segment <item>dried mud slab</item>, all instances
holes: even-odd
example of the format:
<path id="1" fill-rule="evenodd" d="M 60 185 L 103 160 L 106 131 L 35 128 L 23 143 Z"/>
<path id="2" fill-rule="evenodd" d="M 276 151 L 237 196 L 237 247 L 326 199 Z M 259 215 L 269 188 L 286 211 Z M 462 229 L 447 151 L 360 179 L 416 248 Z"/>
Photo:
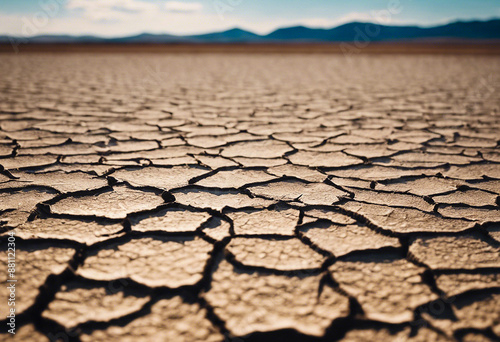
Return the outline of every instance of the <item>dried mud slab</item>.
<path id="1" fill-rule="evenodd" d="M 487 191 L 493 192 L 499 195 L 500 195 L 500 180 L 488 180 L 490 181 L 475 182 L 469 185 L 472 187 Z"/>
<path id="2" fill-rule="evenodd" d="M 465 156 L 455 155 L 446 155 L 434 153 L 416 152 L 406 152 L 408 153 L 399 154 L 391 157 L 389 162 L 381 162 L 385 165 L 392 166 L 415 167 L 436 167 L 442 165 L 448 164 L 457 165 L 465 165 L 470 163 L 474 161 L 480 161 L 480 158 L 474 158 Z"/>
<path id="3" fill-rule="evenodd" d="M 238 164 L 232 160 L 221 157 L 216 156 L 202 155 L 198 155 L 194 157 L 203 165 L 209 167 L 214 170 L 219 168 L 226 167 L 238 166 Z"/>
<path id="4" fill-rule="evenodd" d="M 259 158 L 278 158 L 282 156 L 286 153 L 292 151 L 292 149 L 288 144 L 281 142 L 270 140 L 263 141 L 258 141 L 242 142 L 236 143 L 223 149 L 220 156 L 227 157 L 236 157 Z"/>
<path id="5" fill-rule="evenodd" d="M 483 268 L 496 267 L 500 267 L 500 248 L 495 248 L 475 235 L 459 235 L 455 236 L 425 237 L 413 239 L 410 244 L 409 253 L 418 261 L 425 264 L 432 269 L 466 269 L 477 270 Z"/>
<path id="6" fill-rule="evenodd" d="M 159 231 L 170 232 L 194 232 L 204 224 L 212 216 L 206 212 L 192 211 L 175 208 L 167 208 L 156 212 L 146 213 L 129 216 L 132 226 L 132 230 L 143 232 Z"/>
<path id="7" fill-rule="evenodd" d="M 393 207 L 403 207 L 412 208 L 428 212 L 433 210 L 434 206 L 430 204 L 420 197 L 416 196 L 398 193 L 376 191 L 362 190 L 364 189 L 347 188 L 346 190 L 350 191 L 354 193 L 354 200 L 361 202 L 365 202 L 373 204 L 381 204 Z"/>
<path id="8" fill-rule="evenodd" d="M 290 236 L 294 235 L 295 228 L 299 219 L 299 211 L 294 209 L 279 209 L 267 210 L 250 211 L 245 211 L 231 212 L 226 214 L 233 222 L 235 235 L 264 235 L 269 234 L 286 235 Z"/>
<path id="9" fill-rule="evenodd" d="M 45 282 L 50 275 L 58 275 L 65 271 L 69 267 L 69 263 L 77 251 L 71 248 L 50 247 L 47 243 L 41 243 L 35 248 L 23 248 L 19 245 L 15 252 L 16 267 L 15 278 L 19 281 L 15 282 L 16 294 L 16 316 L 22 313 L 35 303 L 35 299 L 39 294 L 39 289 Z M 1 273 L 0 280 L 5 286 L 0 287 L 0 294 L 5 299 L 0 305 L 1 312 L 9 312 L 9 307 L 6 302 L 10 292 L 7 286 L 10 286 L 7 279 L 12 279 L 7 272 L 8 266 L 7 250 L 0 251 L 2 258 L 0 263 L 5 271 Z M 22 244 L 18 241 L 18 245 Z"/>
<path id="10" fill-rule="evenodd" d="M 360 215 L 379 227 L 398 233 L 433 232 L 458 232 L 466 230 L 474 226 L 474 222 L 459 219 L 443 218 L 433 213 L 423 212 L 415 209 L 391 207 L 380 205 L 353 202 L 349 202 L 340 206 L 342 208 Z"/>
<path id="11" fill-rule="evenodd" d="M 260 274 L 253 272 L 245 272 L 237 269 L 226 261 L 222 261 L 213 275 L 211 288 L 203 295 L 218 317 L 224 321 L 232 334 L 236 336 L 244 336 L 256 332 L 274 331 L 281 329 L 294 329 L 305 334 L 316 336 L 322 336 L 327 328 L 335 319 L 347 316 L 348 312 L 348 299 L 326 285 L 318 297 L 318 292 L 320 276 L 288 276 L 264 274 Z"/>
<path id="12" fill-rule="evenodd" d="M 4 339 L 5 341 L 12 340 L 23 342 L 29 342 L 33 341 L 42 342 L 50 342 L 49 338 L 41 333 L 42 332 L 37 331 L 33 324 L 28 324 L 18 328 L 17 326 L 15 331 L 15 335 L 3 331 L 0 334 L 0 339 Z"/>
<path id="13" fill-rule="evenodd" d="M 0 164 L 4 169 L 11 170 L 15 170 L 25 168 L 32 168 L 50 165 L 55 163 L 57 160 L 56 156 L 41 155 L 39 156 L 18 156 L 11 158 L 5 159 L 1 159 Z"/>
<path id="14" fill-rule="evenodd" d="M 399 248 L 401 245 L 398 239 L 380 234 L 365 226 L 357 225 L 317 224 L 311 224 L 300 229 L 303 235 L 309 239 L 314 245 L 323 250 L 332 253 L 334 256 L 339 257 L 354 251 L 359 251 L 384 248 L 389 247 Z"/>
<path id="15" fill-rule="evenodd" d="M 288 157 L 288 158 L 293 164 L 298 165 L 313 167 L 342 167 L 360 164 L 363 163 L 361 159 L 351 156 L 345 154 L 341 152 L 318 152 L 300 151 Z"/>
<path id="16" fill-rule="evenodd" d="M 421 196 L 427 196 L 456 190 L 456 188 L 464 183 L 456 180 L 445 179 L 433 177 L 425 177 L 427 178 L 407 179 L 401 179 L 401 181 L 387 184 L 377 183 L 375 187 L 376 190 L 410 193 Z"/>
<path id="17" fill-rule="evenodd" d="M 68 173 L 75 172 L 84 172 L 89 174 L 92 176 L 104 176 L 111 172 L 115 168 L 112 166 L 100 164 L 91 164 L 83 163 L 77 164 L 75 160 L 72 164 L 57 164 L 45 167 L 40 170 L 34 170 L 33 173 L 44 173 L 49 172 L 60 171 Z"/>
<path id="18" fill-rule="evenodd" d="M 233 160 L 241 166 L 244 167 L 248 168 L 253 167 L 271 167 L 283 165 L 289 162 L 285 159 L 281 158 L 274 158 L 270 159 L 258 158 L 235 157 L 234 157 L 231 159 Z"/>
<path id="19" fill-rule="evenodd" d="M 500 203 L 499 197 L 498 195 L 478 190 L 466 190 L 464 191 L 457 191 L 446 195 L 434 196 L 433 199 L 436 203 L 449 204 L 463 204 L 473 206 L 494 206 L 498 203 Z"/>
<path id="20" fill-rule="evenodd" d="M 378 165 L 371 165 L 367 166 L 364 165 L 360 166 L 337 170 L 326 172 L 330 175 L 341 178 L 349 178 L 378 181 L 396 179 L 407 176 L 420 176 L 424 175 L 429 176 L 433 176 L 440 172 L 440 169 L 421 169 L 417 168 L 413 169 L 403 169 Z"/>
<path id="21" fill-rule="evenodd" d="M 393 149 L 393 150 L 388 149 L 385 145 L 371 144 L 360 144 L 345 149 L 342 151 L 350 155 L 362 158 L 370 159 L 374 158 L 387 157 L 395 154 L 397 151 Z"/>
<path id="22" fill-rule="evenodd" d="M 481 224 L 489 222 L 500 222 L 500 209 L 496 208 L 479 208 L 463 206 L 440 206 L 437 211 L 445 217 L 454 218 L 463 218 L 475 221 Z"/>
<path id="23" fill-rule="evenodd" d="M 50 190 L 40 189 L 33 189 L 29 188 L 27 189 L 13 189 L 12 191 L 8 191 L 4 189 L 0 194 L 0 211 L 14 210 L 25 211 L 30 211 L 38 203 L 46 201 L 56 196 L 56 194 Z"/>
<path id="24" fill-rule="evenodd" d="M 265 182 L 277 178 L 269 174 L 264 171 L 257 170 L 253 170 L 235 169 L 237 170 L 224 171 L 220 171 L 209 177 L 203 179 L 195 183 L 201 186 L 219 188 L 239 188 L 243 186 L 255 183 Z"/>
<path id="25" fill-rule="evenodd" d="M 162 197 L 150 191 L 144 191 L 131 189 L 123 186 L 115 186 L 112 190 L 93 195 L 73 197 L 68 197 L 60 200 L 55 203 L 50 205 L 51 212 L 55 214 L 79 216 L 91 216 L 102 217 L 112 219 L 119 219 L 124 218 L 130 213 L 153 209 L 164 203 Z"/>
<path id="26" fill-rule="evenodd" d="M 269 168 L 267 171 L 269 173 L 279 177 L 293 177 L 301 179 L 310 182 L 323 182 L 327 177 L 327 175 L 320 172 L 314 169 L 304 166 L 299 166 L 291 164 L 287 164 L 285 165 L 277 166 Z"/>
<path id="27" fill-rule="evenodd" d="M 313 209 L 304 211 L 303 223 L 313 222 L 319 219 L 329 220 L 333 223 L 339 224 L 341 225 L 352 224 L 356 222 L 356 220 L 348 216 L 337 211 L 330 210 L 326 209 Z"/>
<path id="28" fill-rule="evenodd" d="M 39 189 L 17 189 L 11 192 L 0 192 L 0 223 L 8 227 L 15 227 L 27 221 L 31 213 L 35 208 L 37 204 L 54 198 L 56 194 L 49 190 Z"/>
<path id="29" fill-rule="evenodd" d="M 74 172 L 70 173 L 60 172 L 36 173 L 16 172 L 11 173 L 19 179 L 10 182 L 0 187 L 6 186 L 13 187 L 36 186 L 44 186 L 49 187 L 63 193 L 98 189 L 107 186 L 108 184 L 107 180 L 102 178 L 97 178 L 82 172 Z"/>
<path id="30" fill-rule="evenodd" d="M 298 238 L 282 239 L 242 238 L 237 237 L 232 239 L 226 248 L 238 263 L 247 266 L 274 269 L 282 271 L 290 271 L 306 269 L 319 269 L 325 258 L 304 244 Z"/>
<path id="31" fill-rule="evenodd" d="M 471 333 L 467 333 L 462 337 L 462 341 L 467 342 L 496 342 L 499 335 L 497 334 L 496 333 L 496 337 L 489 337 L 482 333 L 476 332 L 469 332 Z"/>
<path id="32" fill-rule="evenodd" d="M 92 154 L 96 152 L 97 148 L 91 145 L 83 144 L 68 143 L 62 145 L 46 147 L 36 148 L 21 148 L 17 154 L 21 156 L 26 155 L 74 155 L 83 155 Z"/>
<path id="33" fill-rule="evenodd" d="M 401 323 L 411 321 L 413 317 L 413 312 L 418 306 L 439 298 L 436 294 L 432 292 L 428 285 L 424 283 L 421 277 L 425 269 L 417 266 L 404 259 L 398 259 L 390 256 L 382 257 L 376 255 L 367 255 L 335 262 L 329 269 L 334 279 L 346 293 L 356 298 L 362 306 L 365 316 L 369 319 L 391 323 Z"/>
<path id="34" fill-rule="evenodd" d="M 100 222 L 85 220 L 79 220 L 56 218 L 48 218 L 46 219 L 38 219 L 21 224 L 15 231 L 16 235 L 24 239 L 53 239 L 70 240 L 89 245 L 115 237 L 119 237 L 124 228 L 121 224 Z"/>
<path id="35" fill-rule="evenodd" d="M 462 273 L 457 274 L 442 274 L 436 277 L 436 285 L 449 297 L 455 296 L 464 293 L 468 291 L 479 290 L 494 288 L 500 288 L 500 275 L 497 273 L 486 273 L 484 274 L 480 273 L 476 274 Z"/>
<path id="36" fill-rule="evenodd" d="M 83 264 L 77 271 L 78 274 L 89 279 L 108 281 L 123 278 L 129 278 L 138 283 L 151 287 L 166 287 L 175 288 L 188 285 L 194 285 L 202 279 L 205 266 L 213 248 L 211 244 L 199 238 L 191 238 L 173 237 L 171 238 L 141 238 L 108 244 L 88 255 Z"/>
<path id="37" fill-rule="evenodd" d="M 486 329 L 490 327 L 498 326 L 500 319 L 500 295 L 498 292 L 494 293 L 481 293 L 468 298 L 464 298 L 460 297 L 451 303 L 454 318 L 450 319 L 446 318 L 436 318 L 426 313 L 423 314 L 423 317 L 436 327 L 443 331 L 452 332 L 462 329 Z"/>
<path id="38" fill-rule="evenodd" d="M 150 167 L 135 169 L 122 169 L 114 172 L 112 176 L 118 180 L 125 181 L 134 186 L 150 186 L 165 190 L 168 190 L 188 185 L 189 180 L 208 172 L 207 170 L 201 168 L 182 166 L 169 168 L 157 167 Z"/>
<path id="39" fill-rule="evenodd" d="M 316 204 L 330 205 L 336 203 L 340 200 L 340 197 L 346 196 L 349 194 L 332 186 L 322 183 L 305 183 L 300 181 L 291 180 L 287 181 L 272 182 L 268 184 L 249 187 L 250 192 L 255 195 L 282 201 L 299 201 L 305 204 L 313 205 Z"/>
<path id="40" fill-rule="evenodd" d="M 424 327 L 419 329 L 416 335 L 413 335 L 410 328 L 405 328 L 404 330 L 396 332 L 392 332 L 387 329 L 376 330 L 372 329 L 362 329 L 348 331 L 344 337 L 338 342 L 362 342 L 385 341 L 404 342 L 402 341 L 415 342 L 451 342 L 456 340 L 440 334 L 435 331 Z"/>
<path id="41" fill-rule="evenodd" d="M 150 299 L 148 296 L 137 296 L 130 293 L 126 293 L 121 289 L 112 286 L 104 287 L 96 287 L 75 283 L 70 283 L 63 286 L 42 314 L 42 317 L 50 319 L 58 323 L 66 329 L 70 329 L 88 321 L 101 322 L 105 322 L 122 317 L 140 310 Z"/>
<path id="42" fill-rule="evenodd" d="M 253 198 L 245 194 L 232 190 L 198 189 L 200 188 L 189 188 L 181 190 L 173 191 L 176 201 L 176 202 L 198 208 L 208 208 L 219 211 L 226 207 L 237 208 L 242 208 L 249 207 L 260 208 L 269 206 L 275 203 L 274 201 L 258 198 Z"/>
<path id="43" fill-rule="evenodd" d="M 148 159 L 153 161 L 160 160 L 165 160 L 177 158 L 185 158 L 192 154 L 198 154 L 204 151 L 200 148 L 189 146 L 169 146 L 168 148 L 164 148 L 160 149 L 145 151 L 134 152 L 118 153 L 116 152 L 105 156 L 105 160 L 109 162 L 124 161 L 131 161 L 141 159 Z M 177 164 L 182 164 L 177 160 L 173 163 Z M 196 161 L 192 158 L 188 158 L 188 160 L 191 160 Z"/>
<path id="44" fill-rule="evenodd" d="M 192 304 L 186 303 L 178 296 L 167 299 L 162 299 L 157 302 L 151 307 L 151 311 L 143 316 L 138 318 L 123 326 L 111 326 L 104 330 L 96 330 L 92 332 L 81 336 L 82 342 L 115 341 L 133 342 L 138 341 L 151 341 L 210 342 L 220 342 L 224 341 L 224 337 L 211 323 L 206 317 L 206 310 L 202 308 L 197 304 Z"/>
<path id="45" fill-rule="evenodd" d="M 467 180 L 473 180 L 482 179 L 486 177 L 497 179 L 500 179 L 500 164 L 475 164 L 471 165 L 467 165 L 462 167 L 455 166 L 451 166 L 449 170 L 442 172 L 444 176 L 452 178 Z"/>

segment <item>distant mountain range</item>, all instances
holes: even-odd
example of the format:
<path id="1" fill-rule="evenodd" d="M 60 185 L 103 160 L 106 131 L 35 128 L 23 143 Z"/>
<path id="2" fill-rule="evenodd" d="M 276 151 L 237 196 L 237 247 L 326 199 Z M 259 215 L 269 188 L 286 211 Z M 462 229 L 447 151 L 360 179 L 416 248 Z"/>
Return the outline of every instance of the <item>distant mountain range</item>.
<path id="1" fill-rule="evenodd" d="M 152 34 L 146 33 L 138 35 L 118 38 L 105 38 L 94 36 L 46 35 L 35 36 L 27 38 L 19 37 L 0 36 L 0 42 L 7 43 L 19 38 L 23 43 L 289 43 L 308 42 L 313 43 L 371 41 L 387 42 L 391 41 L 468 40 L 500 40 L 500 18 L 486 21 L 459 21 L 443 25 L 431 27 L 407 26 L 392 26 L 359 22 L 352 22 L 329 29 L 315 28 L 300 26 L 281 28 L 266 35 L 257 34 L 237 28 L 225 31 L 196 35 L 181 36 L 165 34 Z"/>

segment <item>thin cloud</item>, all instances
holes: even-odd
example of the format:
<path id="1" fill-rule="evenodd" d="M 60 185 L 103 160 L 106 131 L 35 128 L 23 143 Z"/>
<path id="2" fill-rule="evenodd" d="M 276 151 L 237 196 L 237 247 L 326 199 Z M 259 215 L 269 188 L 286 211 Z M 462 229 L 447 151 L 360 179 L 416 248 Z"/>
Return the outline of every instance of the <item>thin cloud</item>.
<path id="1" fill-rule="evenodd" d="M 67 9 L 72 10 L 79 10 L 83 12 L 82 16 L 96 21 L 103 20 L 111 21 L 118 20 L 128 20 L 137 15 L 155 11 L 158 6 L 154 4 L 136 0 L 108 0 L 104 1 L 100 0 L 69 0 L 66 6 Z"/>
<path id="2" fill-rule="evenodd" d="M 115 10 L 124 10 L 134 12 L 141 12 L 157 8 L 157 6 L 154 4 L 142 1 L 134 0 L 108 0 L 104 1 L 100 0 L 68 0 L 66 7 L 69 9 L 82 9 L 87 11 L 94 10 L 100 10 L 104 9 Z"/>
<path id="3" fill-rule="evenodd" d="M 203 5 L 201 3 L 197 2 L 184 2 L 174 1 L 170 1 L 166 3 L 164 7 L 167 11 L 172 12 L 180 12 L 184 13 L 189 12 L 197 12 L 202 10 L 203 9 Z"/>

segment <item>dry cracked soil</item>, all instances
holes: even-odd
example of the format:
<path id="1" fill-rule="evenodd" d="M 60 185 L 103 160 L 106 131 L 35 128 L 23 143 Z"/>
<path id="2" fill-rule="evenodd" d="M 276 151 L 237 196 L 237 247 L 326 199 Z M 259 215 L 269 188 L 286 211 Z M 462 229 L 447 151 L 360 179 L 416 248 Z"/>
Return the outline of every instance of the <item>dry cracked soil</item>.
<path id="1" fill-rule="evenodd" d="M 0 287 L 1 341 L 400 341 L 500 341 L 500 59 L 486 56 L 392 55 L 361 56 L 281 54 L 40 54 L 0 55 L 0 228 L 2 284 L 7 284 L 7 246 L 9 234 L 16 234 L 16 335 L 6 333 L 8 287 Z"/>

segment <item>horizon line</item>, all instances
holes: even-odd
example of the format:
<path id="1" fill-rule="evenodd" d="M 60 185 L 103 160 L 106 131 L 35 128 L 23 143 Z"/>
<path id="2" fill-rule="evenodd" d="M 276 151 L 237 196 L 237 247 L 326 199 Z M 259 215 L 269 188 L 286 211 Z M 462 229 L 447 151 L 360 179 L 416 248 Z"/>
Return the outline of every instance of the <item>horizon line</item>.
<path id="1" fill-rule="evenodd" d="M 456 18 L 445 22 L 426 25 L 425 24 L 393 23 L 384 23 L 376 20 L 356 21 L 356 20 L 343 23 L 333 26 L 318 26 L 306 25 L 298 23 L 285 26 L 278 27 L 264 34 L 255 33 L 253 30 L 244 28 L 239 26 L 234 26 L 223 30 L 209 31 L 201 33 L 185 34 L 175 34 L 164 32 L 154 33 L 150 31 L 143 31 L 133 34 L 114 36 L 106 36 L 82 33 L 78 35 L 64 33 L 44 34 L 40 34 L 29 36 L 10 35 L 5 33 L 0 33 L 0 36 L 6 37 L 26 39 L 46 36 L 47 37 L 65 36 L 74 38 L 85 37 L 89 37 L 103 39 L 117 39 L 133 37 L 143 35 L 167 35 L 180 38 L 206 35 L 226 32 L 234 30 L 239 30 L 254 34 L 260 37 L 265 37 L 276 31 L 284 29 L 303 27 L 304 28 L 318 30 L 330 30 L 350 24 L 371 24 L 392 27 L 415 27 L 424 29 L 438 27 L 456 23 L 487 22 L 500 20 L 500 16 L 494 16 L 488 19 L 464 19 Z"/>

